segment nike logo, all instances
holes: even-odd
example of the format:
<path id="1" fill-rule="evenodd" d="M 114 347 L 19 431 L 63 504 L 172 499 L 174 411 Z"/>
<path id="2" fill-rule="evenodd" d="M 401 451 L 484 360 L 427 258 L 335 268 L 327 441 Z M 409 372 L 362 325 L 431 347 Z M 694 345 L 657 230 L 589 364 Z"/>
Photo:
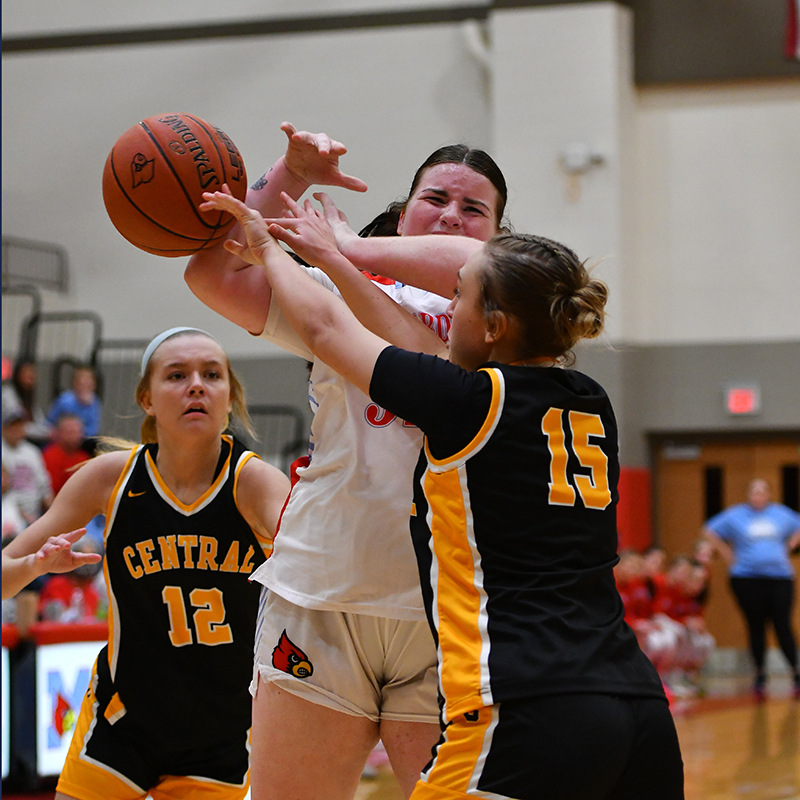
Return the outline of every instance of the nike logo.
<path id="1" fill-rule="evenodd" d="M 132 497 L 131 498 L 140 496 L 145 494 L 147 492 L 145 491 L 135 493 L 130 490 L 128 492 L 128 497 Z"/>

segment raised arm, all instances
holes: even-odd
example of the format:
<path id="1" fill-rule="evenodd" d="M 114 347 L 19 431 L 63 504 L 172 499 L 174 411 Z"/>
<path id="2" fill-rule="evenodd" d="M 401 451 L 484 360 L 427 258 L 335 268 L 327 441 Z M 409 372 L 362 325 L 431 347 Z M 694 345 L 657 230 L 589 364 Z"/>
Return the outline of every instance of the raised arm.
<path id="1" fill-rule="evenodd" d="M 360 270 L 375 273 L 452 299 L 456 287 L 458 271 L 472 254 L 483 246 L 483 241 L 467 237 L 439 235 L 359 237 L 351 228 L 346 218 L 326 193 L 315 193 L 314 197 L 322 203 L 324 213 L 334 233 L 339 250 Z"/>
<path id="2" fill-rule="evenodd" d="M 335 283 L 345 301 L 362 325 L 385 341 L 405 349 L 447 357 L 447 347 L 429 328 L 399 305 L 341 254 L 326 214 L 315 209 L 308 200 L 302 206 L 284 194 L 283 199 L 291 216 L 268 225 L 269 232 L 288 245 L 308 263 L 321 268 Z M 330 198 L 323 193 L 313 195 L 324 205 L 330 202 Z"/>
<path id="3" fill-rule="evenodd" d="M 342 300 L 316 282 L 290 257 L 270 234 L 265 219 L 259 214 L 225 192 L 205 193 L 206 202 L 200 205 L 201 210 L 219 209 L 227 211 L 236 216 L 246 236 L 247 244 L 226 240 L 225 247 L 248 262 L 262 264 L 267 279 L 284 315 L 310 350 L 357 387 L 368 395 L 373 368 L 380 353 L 388 343 L 363 327 Z M 337 259 L 345 259 L 334 247 Z"/>
<path id="4" fill-rule="evenodd" d="M 288 138 L 287 152 L 249 188 L 245 204 L 267 216 L 274 216 L 283 212 L 281 192 L 297 200 L 312 184 L 339 186 L 356 191 L 366 191 L 366 184 L 359 179 L 341 172 L 339 168 L 339 158 L 347 151 L 343 144 L 329 138 L 326 134 L 297 131 L 291 123 L 285 122 L 280 126 Z M 213 247 L 193 255 L 186 268 L 184 277 L 191 290 L 202 302 L 239 326 L 253 333 L 261 333 L 266 322 L 271 296 L 271 288 L 260 265 L 254 267 L 226 249 L 221 241 Z M 243 233 L 238 224 L 229 232 L 232 238 L 243 238 Z"/>

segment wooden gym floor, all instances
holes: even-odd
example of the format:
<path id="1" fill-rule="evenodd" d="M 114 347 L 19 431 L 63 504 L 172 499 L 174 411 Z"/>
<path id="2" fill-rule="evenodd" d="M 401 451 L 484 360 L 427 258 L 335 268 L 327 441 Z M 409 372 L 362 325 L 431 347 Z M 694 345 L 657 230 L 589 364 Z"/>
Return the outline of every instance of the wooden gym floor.
<path id="1" fill-rule="evenodd" d="M 789 679 L 772 678 L 766 702 L 756 703 L 749 693 L 750 677 L 711 680 L 708 684 L 706 697 L 674 700 L 672 707 L 684 759 L 686 800 L 800 800 L 800 700 L 792 699 Z M 404 800 L 388 767 L 380 767 L 378 777 L 371 780 L 362 780 L 355 800 Z"/>
<path id="2" fill-rule="evenodd" d="M 706 687 L 707 693 L 703 698 L 680 699 L 673 702 L 673 711 L 682 748 L 685 767 L 686 800 L 800 800 L 800 700 L 792 699 L 789 679 L 773 678 L 770 683 L 768 698 L 764 703 L 755 703 L 749 692 L 749 677 L 712 680 Z M 355 800 L 402 800 L 402 796 L 388 765 L 378 765 L 376 778 L 362 779 Z M 32 795 L 3 795 L 4 800 L 52 800 L 55 794 L 51 791 Z"/>

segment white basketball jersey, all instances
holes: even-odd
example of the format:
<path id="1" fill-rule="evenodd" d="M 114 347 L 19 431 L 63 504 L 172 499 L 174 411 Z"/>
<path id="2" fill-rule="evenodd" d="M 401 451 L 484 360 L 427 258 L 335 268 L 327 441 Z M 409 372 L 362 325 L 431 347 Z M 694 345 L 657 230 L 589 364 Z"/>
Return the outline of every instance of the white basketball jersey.
<path id="1" fill-rule="evenodd" d="M 293 489 L 276 538 L 272 557 L 255 572 L 253 578 L 292 603 L 307 608 L 337 610 L 400 619 L 420 620 L 425 618 L 415 557 L 409 531 L 413 474 L 422 442 L 422 431 L 385 411 L 321 360 L 315 360 L 309 385 L 309 400 L 314 413 L 310 441 L 311 465 L 298 471 L 299 480 Z M 395 282 L 379 284 L 381 288 L 402 306 L 426 323 L 446 342 L 450 321 L 445 312 L 450 301 L 437 295 Z M 314 359 L 273 301 L 262 337 L 310 361 Z M 338 294 L 333 282 L 320 270 L 307 267 L 307 272 L 317 281 Z"/>

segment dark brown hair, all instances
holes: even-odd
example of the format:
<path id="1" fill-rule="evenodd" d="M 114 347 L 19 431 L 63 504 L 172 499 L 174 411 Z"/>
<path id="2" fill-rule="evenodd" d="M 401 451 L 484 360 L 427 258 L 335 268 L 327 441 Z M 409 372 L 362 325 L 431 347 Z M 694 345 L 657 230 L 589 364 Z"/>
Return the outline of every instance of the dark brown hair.
<path id="1" fill-rule="evenodd" d="M 400 215 L 417 188 L 424 173 L 429 167 L 446 163 L 464 164 L 490 181 L 498 192 L 499 200 L 496 211 L 496 226 L 500 230 L 508 195 L 506 182 L 502 172 L 490 155 L 484 151 L 476 148 L 471 148 L 464 144 L 454 144 L 442 147 L 433 152 L 417 170 L 407 197 L 403 200 L 396 201 L 390 204 L 386 210 L 380 214 L 359 232 L 359 236 L 365 237 L 376 236 L 396 236 Z"/>

